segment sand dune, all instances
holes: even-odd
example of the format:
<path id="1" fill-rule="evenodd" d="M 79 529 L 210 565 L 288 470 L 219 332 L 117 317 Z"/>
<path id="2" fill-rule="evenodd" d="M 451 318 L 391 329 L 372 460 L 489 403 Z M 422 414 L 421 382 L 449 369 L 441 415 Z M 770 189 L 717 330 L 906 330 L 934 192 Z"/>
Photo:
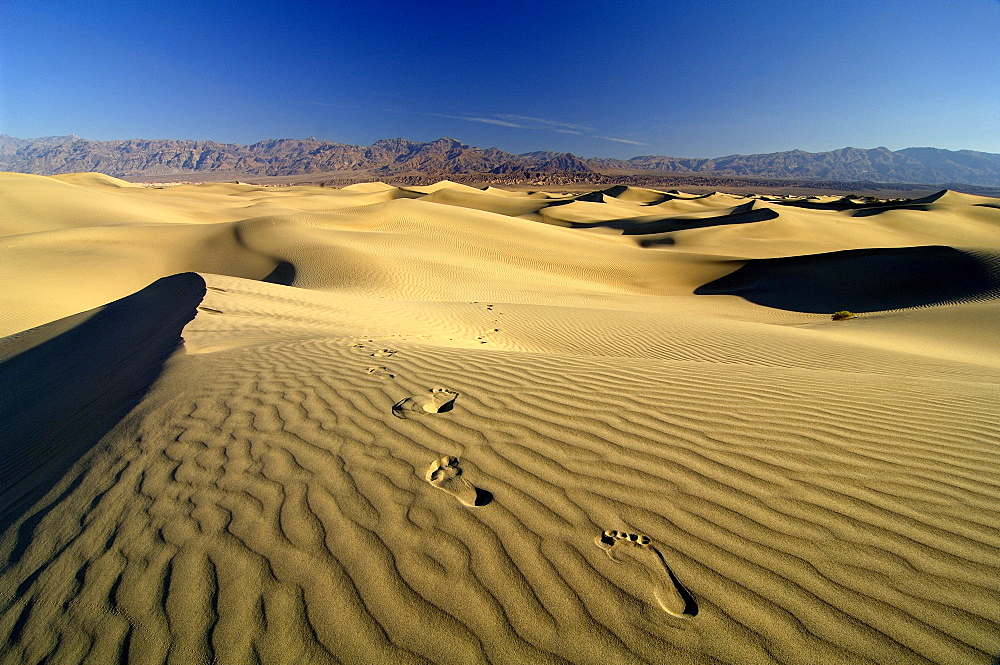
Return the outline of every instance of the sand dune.
<path id="1" fill-rule="evenodd" d="M 6 388 L 5 400 L 0 401 L 0 418 L 8 441 L 0 470 L 0 528 L 6 529 L 13 520 L 14 513 L 26 509 L 83 454 L 98 441 L 137 404 L 142 392 L 155 380 L 167 358 L 182 344 L 181 331 L 196 315 L 196 308 L 206 294 L 204 280 L 193 272 L 163 278 L 139 292 L 84 315 L 72 317 L 73 326 L 67 330 L 49 331 L 47 325 L 7 339 L 0 352 L 12 356 L 0 364 L 0 384 Z"/>
<path id="2" fill-rule="evenodd" d="M 335 189 L 224 184 L 144 188 L 96 174 L 46 177 L 0 173 L 0 313 L 0 407 L 3 461 L 0 465 L 0 663 L 980 663 L 1000 656 L 1000 396 L 999 201 L 952 193 L 878 206 L 852 200 L 753 198 L 612 188 L 588 195 L 522 195 L 446 183 L 401 189 L 380 182 Z M 853 320 L 831 321 L 838 308 L 860 312 Z"/>

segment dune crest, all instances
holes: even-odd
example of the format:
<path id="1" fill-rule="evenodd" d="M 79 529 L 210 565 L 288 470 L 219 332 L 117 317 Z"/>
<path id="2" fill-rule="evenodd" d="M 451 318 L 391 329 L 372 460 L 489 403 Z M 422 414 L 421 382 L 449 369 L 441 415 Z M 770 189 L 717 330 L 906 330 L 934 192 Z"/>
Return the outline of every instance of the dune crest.
<path id="1" fill-rule="evenodd" d="M 581 194 L 486 191 L 447 183 L 401 189 L 381 182 L 336 189 L 235 184 L 132 187 L 94 173 L 56 178 L 0 173 L 0 335 L 0 663 L 684 663 L 989 663 L 1000 654 L 1000 410 L 998 262 L 1000 211 L 997 201 L 948 193 L 907 202 L 690 194 L 622 187 Z M 839 309 L 856 309 L 856 318 L 831 320 Z"/>

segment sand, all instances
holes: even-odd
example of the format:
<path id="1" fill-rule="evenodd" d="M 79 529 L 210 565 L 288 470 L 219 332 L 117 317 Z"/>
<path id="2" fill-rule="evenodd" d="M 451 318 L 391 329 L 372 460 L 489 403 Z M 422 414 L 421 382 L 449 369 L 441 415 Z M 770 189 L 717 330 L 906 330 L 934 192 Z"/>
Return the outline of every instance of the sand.
<path id="1" fill-rule="evenodd" d="M 215 184 L 146 188 L 95 173 L 52 177 L 0 173 L 0 659 L 0 663 L 733 663 L 992 663 L 1000 647 L 1000 200 L 947 192 L 913 202 L 873 205 L 831 197 L 799 199 L 675 193 L 619 187 L 587 194 L 521 194 L 446 183 L 405 189 L 374 182 L 342 189 Z M 860 316 L 833 322 L 831 313 L 846 308 Z"/>

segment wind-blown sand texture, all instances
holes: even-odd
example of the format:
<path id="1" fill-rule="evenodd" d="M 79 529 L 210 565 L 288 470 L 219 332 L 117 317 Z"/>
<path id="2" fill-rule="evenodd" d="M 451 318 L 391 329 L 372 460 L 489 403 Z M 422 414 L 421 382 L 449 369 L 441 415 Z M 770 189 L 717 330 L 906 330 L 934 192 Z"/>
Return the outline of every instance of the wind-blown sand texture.
<path id="1" fill-rule="evenodd" d="M 1000 201 L 949 192 L 905 203 L 670 193 L 619 187 L 580 196 L 483 191 L 449 183 L 405 189 L 374 183 L 341 189 L 223 184 L 146 188 L 97 174 L 0 176 L 0 545 L 0 663 L 591 663 L 990 663 L 1000 652 Z M 845 308 L 861 316 L 834 322 L 829 315 Z"/>

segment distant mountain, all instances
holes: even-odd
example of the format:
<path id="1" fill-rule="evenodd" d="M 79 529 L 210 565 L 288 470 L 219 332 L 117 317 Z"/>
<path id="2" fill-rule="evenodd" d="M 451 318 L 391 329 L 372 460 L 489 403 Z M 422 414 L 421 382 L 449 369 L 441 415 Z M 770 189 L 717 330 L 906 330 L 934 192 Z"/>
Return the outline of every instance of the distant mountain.
<path id="1" fill-rule="evenodd" d="M 173 176 L 201 172 L 220 172 L 264 176 L 288 176 L 325 173 L 358 173 L 377 177 L 416 174 L 440 176 L 467 174 L 570 173 L 660 173 L 792 179 L 810 181 L 864 181 L 881 183 L 961 184 L 1000 187 L 1000 154 L 930 148 L 908 148 L 901 150 L 847 148 L 812 154 L 801 150 L 774 153 L 706 158 L 678 158 L 663 156 L 641 156 L 630 159 L 581 158 L 571 153 L 543 151 L 518 155 L 493 148 L 477 148 L 446 137 L 425 144 L 400 138 L 381 140 L 367 147 L 318 140 L 314 138 L 265 140 L 251 145 L 181 140 L 145 140 L 91 141 L 74 136 L 21 139 L 0 134 L 0 170 L 44 174 L 96 171 L 119 177 L 165 175 Z"/>
<path id="2" fill-rule="evenodd" d="M 954 151 L 932 148 L 908 148 L 898 151 L 892 151 L 884 147 L 861 149 L 851 147 L 827 152 L 811 153 L 799 150 L 775 153 L 747 155 L 733 155 L 712 159 L 680 159 L 657 156 L 643 156 L 625 160 L 590 160 L 591 166 L 602 169 L 651 170 L 659 171 L 828 181 L 833 180 L 866 181 L 882 183 L 957 183 L 990 186 L 1000 185 L 1000 155 L 966 150 Z"/>
<path id="3" fill-rule="evenodd" d="M 0 134 L 0 170 L 44 174 L 96 171 L 118 177 L 141 175 L 175 175 L 186 172 L 233 172 L 253 175 L 278 176 L 336 172 L 362 172 L 380 175 L 415 173 L 445 175 L 475 173 L 554 172 L 589 172 L 589 168 L 580 158 L 568 153 L 542 153 L 518 155 L 492 148 L 479 149 L 449 138 L 422 143 L 401 139 L 385 139 L 366 147 L 317 140 L 313 138 L 265 140 L 251 145 L 225 144 L 210 141 L 144 140 L 91 141 L 72 136 L 20 139 Z"/>

